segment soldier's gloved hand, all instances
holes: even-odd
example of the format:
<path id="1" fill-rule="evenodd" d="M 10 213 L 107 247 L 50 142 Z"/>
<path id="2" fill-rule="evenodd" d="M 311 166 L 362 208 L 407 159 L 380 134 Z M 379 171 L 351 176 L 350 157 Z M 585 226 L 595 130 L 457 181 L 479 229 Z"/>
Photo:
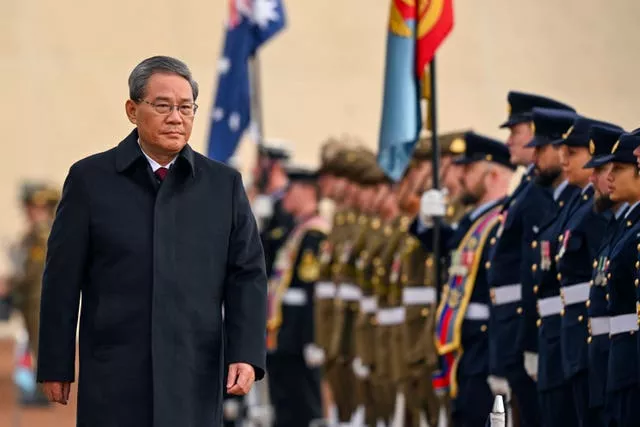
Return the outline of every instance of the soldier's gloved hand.
<path id="1" fill-rule="evenodd" d="M 488 375 L 487 382 L 491 390 L 494 395 L 504 395 L 507 402 L 511 400 L 511 391 L 510 387 L 506 378 L 494 376 L 495 375 Z"/>
<path id="2" fill-rule="evenodd" d="M 226 399 L 223 403 L 223 415 L 224 419 L 230 421 L 238 419 L 240 415 L 240 402 L 235 399 Z"/>
<path id="3" fill-rule="evenodd" d="M 364 379 L 368 378 L 370 374 L 370 369 L 362 363 L 362 360 L 358 357 L 357 357 L 353 359 L 352 366 L 353 371 L 357 378 Z"/>
<path id="4" fill-rule="evenodd" d="M 315 344 L 311 343 L 304 346 L 303 353 L 306 364 L 310 367 L 319 367 L 323 365 L 326 359 L 324 350 Z"/>
<path id="5" fill-rule="evenodd" d="M 433 217 L 443 217 L 446 213 L 446 205 L 443 191 L 436 189 L 430 189 L 422 194 L 420 205 L 419 219 L 426 225 L 433 225 Z"/>
<path id="6" fill-rule="evenodd" d="M 524 366 L 527 373 L 531 378 L 537 381 L 538 363 L 538 354 L 536 353 L 524 351 Z"/>
<path id="7" fill-rule="evenodd" d="M 266 195 L 260 194 L 255 197 L 254 201 L 252 206 L 254 215 L 259 218 L 267 218 L 273 216 L 273 201 L 271 197 Z"/>

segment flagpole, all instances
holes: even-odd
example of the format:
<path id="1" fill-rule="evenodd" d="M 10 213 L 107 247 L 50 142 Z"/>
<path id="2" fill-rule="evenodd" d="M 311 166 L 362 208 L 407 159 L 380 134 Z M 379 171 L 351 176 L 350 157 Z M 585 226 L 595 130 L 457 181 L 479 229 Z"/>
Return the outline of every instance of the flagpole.
<path id="1" fill-rule="evenodd" d="M 252 127 L 254 125 L 256 141 L 258 148 L 258 154 L 264 143 L 264 129 L 261 98 L 260 63 L 257 51 L 250 60 L 249 66 L 250 78 L 250 91 L 251 113 Z"/>
<path id="2" fill-rule="evenodd" d="M 432 154 L 432 185 L 435 190 L 440 188 L 439 176 L 440 154 L 440 146 L 438 138 L 437 113 L 436 67 L 436 57 L 434 54 L 429 66 L 429 98 L 427 102 L 427 108 L 428 112 L 427 123 L 429 123 L 431 128 Z M 433 230 L 433 254 L 435 263 L 436 283 L 439 284 L 442 277 L 442 270 L 440 244 L 440 225 L 441 218 L 435 218 Z"/>

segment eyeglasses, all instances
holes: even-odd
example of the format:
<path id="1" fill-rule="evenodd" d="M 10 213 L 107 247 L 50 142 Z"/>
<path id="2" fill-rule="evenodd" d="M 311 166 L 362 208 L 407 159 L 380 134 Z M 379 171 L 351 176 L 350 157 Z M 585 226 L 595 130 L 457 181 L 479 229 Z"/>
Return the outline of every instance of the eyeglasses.
<path id="1" fill-rule="evenodd" d="M 183 117 L 193 117 L 198 109 L 198 105 L 194 103 L 185 103 L 178 105 L 174 105 L 167 103 L 169 102 L 162 101 L 155 103 L 144 100 L 140 100 L 140 101 L 152 106 L 157 113 L 163 115 L 167 115 L 172 113 L 176 108 Z"/>

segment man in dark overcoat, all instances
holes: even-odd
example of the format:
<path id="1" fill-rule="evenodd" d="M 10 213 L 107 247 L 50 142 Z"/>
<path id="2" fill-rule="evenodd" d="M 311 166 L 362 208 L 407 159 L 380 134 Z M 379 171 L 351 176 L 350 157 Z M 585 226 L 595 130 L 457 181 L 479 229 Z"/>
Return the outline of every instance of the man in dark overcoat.
<path id="1" fill-rule="evenodd" d="M 76 162 L 69 171 L 50 236 L 43 280 L 38 378 L 50 400 L 66 405 L 75 375 L 74 365 L 79 301 L 82 296 L 79 340 L 78 427 L 219 427 L 222 423 L 221 405 L 223 393 L 246 395 L 255 380 L 263 378 L 265 366 L 266 282 L 263 252 L 257 227 L 238 171 L 199 155 L 188 145 L 197 105 L 197 86 L 184 62 L 168 57 L 153 57 L 139 63 L 130 75 L 126 114 L 136 128 L 116 147 Z M 227 368 L 228 382 L 223 383 Z"/>

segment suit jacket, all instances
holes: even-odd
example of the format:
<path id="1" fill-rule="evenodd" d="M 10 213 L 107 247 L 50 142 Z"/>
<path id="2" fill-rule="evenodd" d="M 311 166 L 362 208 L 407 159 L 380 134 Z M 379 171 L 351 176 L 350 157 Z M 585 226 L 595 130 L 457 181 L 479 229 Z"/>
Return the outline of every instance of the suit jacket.
<path id="1" fill-rule="evenodd" d="M 78 426 L 103 427 L 200 427 L 221 425 L 225 352 L 229 363 L 242 362 L 253 364 L 258 380 L 265 374 L 266 280 L 263 253 L 256 224 L 238 172 L 184 147 L 162 183 L 155 181 L 150 167 L 137 142 L 138 134 L 135 130 L 116 147 L 81 160 L 70 168 L 49 240 L 43 283 L 41 311 L 40 356 L 38 362 L 38 381 L 73 381 L 78 305 L 82 293 L 82 311 L 80 315 L 80 366 L 78 392 Z M 228 348 L 224 349 L 223 328 Z"/>

